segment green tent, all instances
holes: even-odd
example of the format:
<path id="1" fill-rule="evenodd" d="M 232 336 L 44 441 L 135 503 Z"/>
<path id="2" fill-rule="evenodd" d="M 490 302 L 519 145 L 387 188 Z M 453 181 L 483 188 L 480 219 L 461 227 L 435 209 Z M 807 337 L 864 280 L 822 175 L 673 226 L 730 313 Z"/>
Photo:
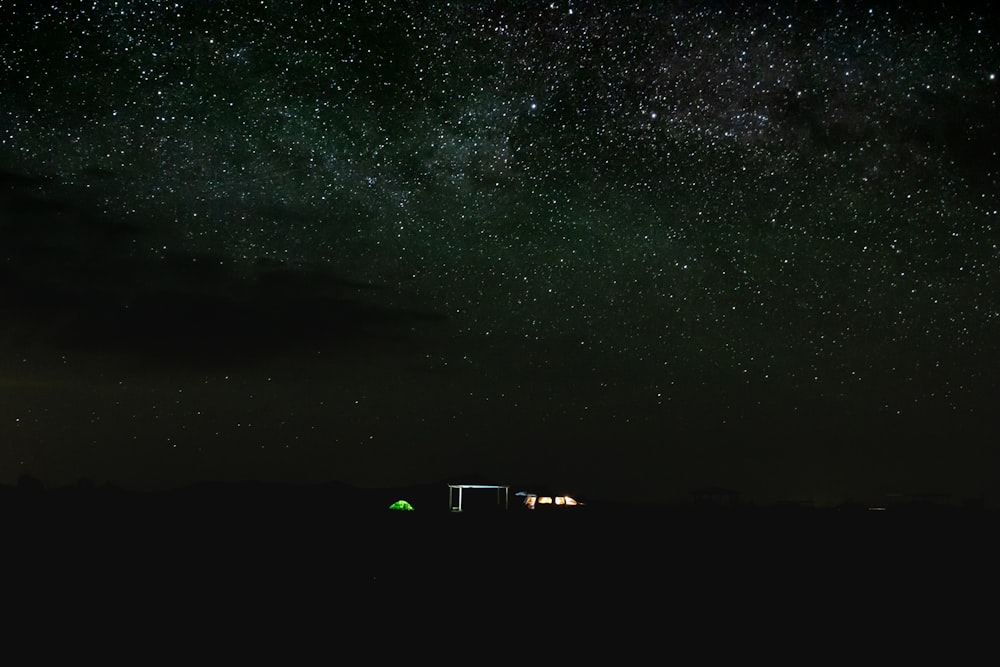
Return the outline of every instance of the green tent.
<path id="1" fill-rule="evenodd" d="M 410 503 L 405 500 L 399 500 L 391 504 L 389 508 L 390 510 L 394 510 L 413 511 L 414 509 Z"/>

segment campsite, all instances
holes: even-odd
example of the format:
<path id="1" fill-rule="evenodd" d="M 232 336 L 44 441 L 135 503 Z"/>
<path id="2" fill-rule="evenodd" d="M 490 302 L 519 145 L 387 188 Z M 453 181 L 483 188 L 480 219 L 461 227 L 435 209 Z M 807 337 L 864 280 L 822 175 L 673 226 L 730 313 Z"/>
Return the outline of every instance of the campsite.
<path id="1" fill-rule="evenodd" d="M 673 595 L 692 601 L 746 588 L 793 592 L 805 581 L 810 587 L 884 585 L 918 572 L 940 571 L 954 564 L 949 577 L 969 577 L 984 571 L 995 550 L 996 512 L 984 508 L 917 505 L 876 512 L 855 506 L 820 508 L 788 504 L 765 506 L 692 503 L 673 506 L 593 504 L 527 510 L 522 496 L 510 493 L 510 505 L 496 504 L 498 486 L 465 490 L 462 512 L 451 507 L 447 483 L 384 489 L 360 489 L 341 484 L 298 486 L 245 482 L 198 484 L 164 493 L 140 493 L 110 486 L 53 488 L 0 487 L 0 508 L 7 519 L 7 536 L 30 571 L 59 560 L 64 566 L 45 568 L 48 585 L 71 585 L 81 572 L 102 572 L 107 586 L 148 578 L 150 572 L 187 586 L 275 586 L 275 595 L 293 582 L 301 586 L 324 583 L 343 591 L 400 595 L 407 591 L 460 593 L 469 586 L 507 596 L 541 586 L 563 590 L 619 590 L 623 587 L 668 587 Z M 399 502 L 413 508 L 396 512 Z M 64 567 L 69 553 L 74 565 Z"/>

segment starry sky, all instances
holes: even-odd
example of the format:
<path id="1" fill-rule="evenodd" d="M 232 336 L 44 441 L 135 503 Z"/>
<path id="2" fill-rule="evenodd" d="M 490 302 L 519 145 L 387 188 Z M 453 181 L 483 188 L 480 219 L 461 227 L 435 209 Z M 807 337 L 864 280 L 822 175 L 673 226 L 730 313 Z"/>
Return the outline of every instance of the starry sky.
<path id="1" fill-rule="evenodd" d="M 2 1 L 0 39 L 0 483 L 28 473 L 54 486 L 86 478 L 153 490 L 201 480 L 341 481 L 362 485 L 407 484 L 476 475 L 499 482 L 556 487 L 585 497 L 656 501 L 684 499 L 697 487 L 724 486 L 755 500 L 810 499 L 822 503 L 931 491 L 1000 501 L 997 458 L 1000 340 L 1000 80 L 1000 25 L 975 5 L 796 1 L 722 2 L 556 2 Z"/>

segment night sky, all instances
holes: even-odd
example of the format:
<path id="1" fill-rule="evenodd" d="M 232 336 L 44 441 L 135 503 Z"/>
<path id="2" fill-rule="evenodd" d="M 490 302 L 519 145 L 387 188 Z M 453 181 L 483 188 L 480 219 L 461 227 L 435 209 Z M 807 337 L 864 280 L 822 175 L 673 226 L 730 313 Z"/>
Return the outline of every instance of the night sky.
<path id="1" fill-rule="evenodd" d="M 945 493 L 1000 502 L 1000 158 L 1000 31 L 994 16 L 961 3 L 718 2 L 439 2 L 1 1 L 0 19 L 0 484 L 28 473 L 52 486 L 88 479 L 153 490 L 204 480 L 339 481 L 365 486 L 421 483 L 472 475 L 517 486 L 541 485 L 589 499 L 682 500 L 702 486 L 728 487 L 753 500 L 809 499 L 829 503 L 901 493 Z"/>

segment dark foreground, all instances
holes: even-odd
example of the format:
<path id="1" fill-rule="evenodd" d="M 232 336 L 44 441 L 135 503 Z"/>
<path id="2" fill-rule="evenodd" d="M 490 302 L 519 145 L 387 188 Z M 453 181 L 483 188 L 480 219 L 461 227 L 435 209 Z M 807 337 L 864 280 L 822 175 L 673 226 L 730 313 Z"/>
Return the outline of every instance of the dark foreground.
<path id="1" fill-rule="evenodd" d="M 118 629 L 211 628 L 211 633 L 237 631 L 343 632 L 344 615 L 371 627 L 478 628 L 482 631 L 563 624 L 636 622 L 700 633 L 760 625 L 780 634 L 793 625 L 856 628 L 896 623 L 900 614 L 984 620 L 981 603 L 995 599 L 997 576 L 996 513 L 982 510 L 883 512 L 798 509 L 590 507 L 567 511 L 448 512 L 446 490 L 437 510 L 390 512 L 377 491 L 351 492 L 336 486 L 291 490 L 256 485 L 208 486 L 167 494 L 136 494 L 108 488 L 58 492 L 5 489 L 0 505 L 4 517 L 5 601 L 20 619 L 47 624 L 87 622 Z"/>

